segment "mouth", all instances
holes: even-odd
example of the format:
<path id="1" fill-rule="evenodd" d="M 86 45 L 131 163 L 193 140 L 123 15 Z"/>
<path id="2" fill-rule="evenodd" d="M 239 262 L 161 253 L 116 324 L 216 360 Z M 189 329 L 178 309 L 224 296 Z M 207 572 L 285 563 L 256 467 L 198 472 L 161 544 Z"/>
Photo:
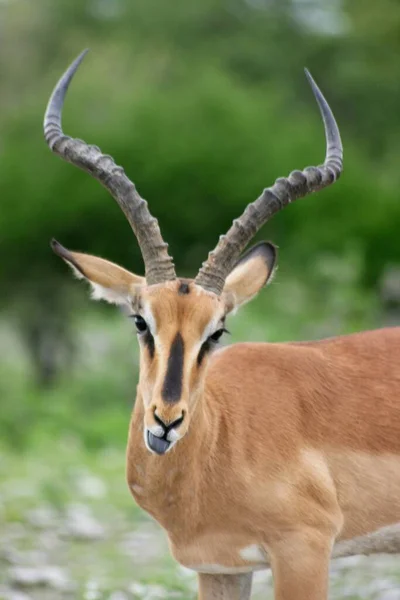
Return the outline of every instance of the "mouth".
<path id="1" fill-rule="evenodd" d="M 172 442 L 171 442 L 164 437 L 158 437 L 153 434 L 148 430 L 146 432 L 146 440 L 149 448 L 155 453 L 159 455 L 163 455 L 168 451 L 171 446 Z"/>

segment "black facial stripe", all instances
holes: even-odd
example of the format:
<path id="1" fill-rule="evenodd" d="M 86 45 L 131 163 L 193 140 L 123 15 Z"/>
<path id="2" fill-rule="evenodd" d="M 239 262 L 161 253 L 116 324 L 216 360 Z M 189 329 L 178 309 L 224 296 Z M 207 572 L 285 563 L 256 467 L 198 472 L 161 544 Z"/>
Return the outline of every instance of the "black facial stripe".
<path id="1" fill-rule="evenodd" d="M 178 294 L 181 295 L 186 295 L 190 293 L 190 291 L 189 284 L 182 282 L 179 287 L 178 290 Z"/>
<path id="2" fill-rule="evenodd" d="M 154 357 L 155 349 L 154 339 L 150 331 L 147 329 L 145 333 L 143 335 L 143 340 L 149 352 L 151 359 L 155 358 Z"/>
<path id="3" fill-rule="evenodd" d="M 171 346 L 168 362 L 167 370 L 162 390 L 162 397 L 167 402 L 174 402 L 179 401 L 182 391 L 183 366 L 184 360 L 184 343 L 181 334 L 178 332 Z"/>

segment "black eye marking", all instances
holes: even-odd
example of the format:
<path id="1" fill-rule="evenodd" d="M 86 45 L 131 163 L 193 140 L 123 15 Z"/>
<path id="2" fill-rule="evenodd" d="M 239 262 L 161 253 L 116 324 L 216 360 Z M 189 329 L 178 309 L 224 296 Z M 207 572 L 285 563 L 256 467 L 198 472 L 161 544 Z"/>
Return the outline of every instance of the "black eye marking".
<path id="1" fill-rule="evenodd" d="M 199 353 L 197 359 L 198 366 L 200 366 L 207 352 L 210 350 L 211 346 L 210 342 L 207 339 L 202 345 Z"/>
<path id="2" fill-rule="evenodd" d="M 147 329 L 143 337 L 143 340 L 146 345 L 150 355 L 150 358 L 153 359 L 154 357 L 155 349 L 155 345 L 153 336 L 148 329 Z"/>
<path id="3" fill-rule="evenodd" d="M 155 345 L 153 336 L 150 331 L 145 320 L 139 314 L 131 315 L 135 322 L 137 332 L 141 337 L 146 346 L 149 352 L 151 359 L 153 359 L 155 352 Z"/>
<path id="4" fill-rule="evenodd" d="M 162 390 L 162 397 L 167 402 L 174 402 L 179 401 L 182 393 L 183 364 L 184 362 L 184 343 L 181 334 L 177 333 L 175 338 L 171 346 L 168 362 L 167 370 Z"/>
<path id="5" fill-rule="evenodd" d="M 222 327 L 209 336 L 206 341 L 202 344 L 197 360 L 198 366 L 200 366 L 205 356 L 211 349 L 217 345 L 220 339 L 224 333 L 229 333 L 229 331 L 223 327 Z"/>
<path id="6" fill-rule="evenodd" d="M 181 282 L 179 287 L 178 290 L 178 294 L 181 295 L 186 295 L 190 293 L 190 288 L 188 283 Z"/>

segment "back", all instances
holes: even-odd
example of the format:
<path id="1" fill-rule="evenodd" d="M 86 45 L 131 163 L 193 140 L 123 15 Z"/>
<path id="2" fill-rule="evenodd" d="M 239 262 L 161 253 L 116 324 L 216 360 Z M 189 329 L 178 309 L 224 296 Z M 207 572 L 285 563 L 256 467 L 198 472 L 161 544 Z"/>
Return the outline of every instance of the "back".
<path id="1" fill-rule="evenodd" d="M 241 343 L 224 348 L 215 354 L 210 364 L 207 376 L 207 386 L 217 401 L 226 404 L 226 410 L 248 421 L 248 414 L 252 415 L 252 424 L 256 418 L 267 428 L 270 436 L 274 437 L 288 427 L 292 434 L 300 435 L 314 445 L 328 445 L 378 452 L 400 452 L 400 327 L 365 332 L 313 342 L 285 343 Z"/>

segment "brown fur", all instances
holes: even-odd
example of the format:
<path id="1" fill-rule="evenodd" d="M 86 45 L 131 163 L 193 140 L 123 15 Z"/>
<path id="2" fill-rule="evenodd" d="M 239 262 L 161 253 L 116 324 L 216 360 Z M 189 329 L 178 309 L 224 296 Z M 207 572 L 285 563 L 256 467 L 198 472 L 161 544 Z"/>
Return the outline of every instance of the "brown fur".
<path id="1" fill-rule="evenodd" d="M 330 556 L 385 551 L 400 552 L 400 532 L 389 528 L 400 520 L 400 328 L 378 330 L 315 342 L 278 344 L 242 343 L 212 352 L 199 364 L 197 358 L 204 339 L 220 328 L 227 313 L 252 297 L 269 277 L 272 267 L 255 254 L 229 276 L 221 298 L 189 282 L 189 293 L 179 294 L 180 280 L 148 287 L 134 275 L 131 284 L 124 271 L 123 294 L 129 293 L 133 313 L 139 311 L 152 327 L 156 350 L 152 358 L 145 343 L 141 341 L 140 379 L 129 431 L 127 454 L 127 481 L 136 501 L 161 524 L 168 534 L 172 553 L 181 564 L 199 571 L 199 587 L 201 600 L 247 600 L 250 596 L 252 570 L 272 565 L 276 600 L 322 600 L 327 598 L 328 572 Z M 184 363 L 181 400 L 173 403 L 164 402 L 161 392 L 171 345 L 179 331 L 184 343 Z M 145 446 L 144 431 L 158 426 L 156 416 L 167 424 L 184 417 L 176 432 L 178 439 L 170 451 L 159 457 Z M 103 263 L 79 257 L 79 268 L 93 284 Z M 118 280 L 118 271 L 101 276 L 101 282 Z M 114 294 L 121 286 L 116 282 L 111 290 Z M 104 290 L 104 297 L 110 299 L 110 290 Z"/>
<path id="2" fill-rule="evenodd" d="M 302 537 L 301 544 L 306 545 L 308 538 L 321 535 L 327 563 L 333 541 L 362 535 L 400 521 L 400 378 L 398 367 L 400 356 L 400 328 L 353 335 L 304 345 L 290 344 L 238 344 L 219 351 L 210 360 L 201 401 L 187 434 L 170 453 L 161 458 L 148 454 L 142 442 L 143 406 L 139 395 L 131 422 L 127 458 L 128 481 L 136 499 L 168 531 L 172 552 L 186 567 L 214 563 L 242 567 L 247 563 L 239 559 L 239 550 L 253 544 L 261 546 L 273 558 L 275 549 L 287 559 L 284 549 L 292 546 L 293 538 Z M 302 557 L 308 554 L 305 548 L 294 553 L 293 562 L 303 571 Z M 303 598 L 284 589 L 278 598 Z M 314 597 L 305 582 L 304 598 Z M 136 484 L 142 489 L 138 495 L 133 491 Z M 324 562 L 318 552 L 316 557 L 319 564 Z M 322 598 L 319 589 L 314 598 Z"/>

